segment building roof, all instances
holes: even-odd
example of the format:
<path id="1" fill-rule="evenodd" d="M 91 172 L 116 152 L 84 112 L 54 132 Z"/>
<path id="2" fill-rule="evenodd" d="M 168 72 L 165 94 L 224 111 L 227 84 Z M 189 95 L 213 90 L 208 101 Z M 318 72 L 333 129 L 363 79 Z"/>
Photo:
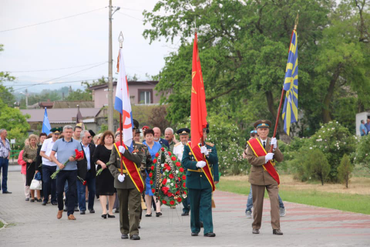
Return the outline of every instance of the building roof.
<path id="1" fill-rule="evenodd" d="M 94 106 L 94 101 L 55 101 L 54 104 L 53 108 L 77 108 L 78 105 L 81 108 L 93 108 Z"/>
<path id="2" fill-rule="evenodd" d="M 154 85 L 158 84 L 159 81 L 128 81 L 128 85 Z M 108 83 L 104 84 L 98 85 L 90 87 L 89 88 L 90 90 L 94 90 L 108 88 Z M 114 81 L 113 84 L 113 86 L 115 86 L 117 85 L 117 81 Z"/>
<path id="3" fill-rule="evenodd" d="M 54 109 L 48 109 L 47 112 L 50 124 L 51 123 L 66 123 L 75 122 L 76 117 L 78 108 L 56 108 L 58 109 L 52 108 Z M 28 114 L 31 116 L 27 121 L 28 122 L 43 122 L 44 114 L 44 109 L 23 109 L 19 110 L 21 111 L 23 115 Z M 95 116 L 99 113 L 100 109 L 101 108 L 80 108 L 81 113 L 84 119 L 89 118 L 95 118 Z"/>

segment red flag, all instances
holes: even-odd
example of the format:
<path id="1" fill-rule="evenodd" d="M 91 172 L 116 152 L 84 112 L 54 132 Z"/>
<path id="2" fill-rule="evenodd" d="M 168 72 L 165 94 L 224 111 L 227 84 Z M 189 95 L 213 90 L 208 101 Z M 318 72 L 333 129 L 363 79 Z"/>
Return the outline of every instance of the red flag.
<path id="1" fill-rule="evenodd" d="M 191 134 L 192 144 L 196 145 L 201 142 L 203 142 L 202 138 L 203 136 L 203 130 L 207 125 L 207 119 L 206 121 L 207 113 L 206 104 L 205 100 L 206 100 L 203 80 L 197 42 L 197 33 L 195 33 L 195 36 L 193 50 L 192 75 L 192 82 L 191 105 Z"/>

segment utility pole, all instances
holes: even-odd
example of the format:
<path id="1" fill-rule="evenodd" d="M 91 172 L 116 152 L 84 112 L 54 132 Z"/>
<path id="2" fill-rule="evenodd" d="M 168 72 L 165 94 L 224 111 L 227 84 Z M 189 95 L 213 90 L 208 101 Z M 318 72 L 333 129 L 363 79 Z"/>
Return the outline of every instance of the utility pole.
<path id="1" fill-rule="evenodd" d="M 113 87 L 112 68 L 112 62 L 113 64 L 112 55 L 112 18 L 113 14 L 112 12 L 113 8 L 112 4 L 112 0 L 109 0 L 109 49 L 108 54 L 109 52 L 108 65 L 108 129 L 114 132 L 113 121 Z"/>

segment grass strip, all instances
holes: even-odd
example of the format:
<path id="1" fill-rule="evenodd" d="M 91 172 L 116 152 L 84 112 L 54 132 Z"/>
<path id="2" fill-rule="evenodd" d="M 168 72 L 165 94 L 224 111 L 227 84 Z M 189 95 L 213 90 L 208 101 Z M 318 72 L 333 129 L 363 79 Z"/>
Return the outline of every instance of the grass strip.
<path id="1" fill-rule="evenodd" d="M 335 209 L 357 213 L 370 214 L 370 198 L 368 195 L 348 194 L 337 193 L 323 192 L 319 192 L 315 190 L 301 190 L 283 189 L 279 189 L 279 193 L 283 201 L 298 203 L 315 206 Z M 231 192 L 239 194 L 248 195 L 250 188 L 250 184 L 246 181 L 240 181 L 224 180 L 221 176 L 220 182 L 217 186 L 218 190 Z M 267 192 L 266 192 L 264 197 L 268 197 Z"/>

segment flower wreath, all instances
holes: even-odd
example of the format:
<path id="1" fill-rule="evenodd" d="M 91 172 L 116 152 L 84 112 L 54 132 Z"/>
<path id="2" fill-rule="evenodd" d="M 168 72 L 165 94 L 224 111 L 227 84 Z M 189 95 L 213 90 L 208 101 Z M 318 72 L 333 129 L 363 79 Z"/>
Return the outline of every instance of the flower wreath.
<path id="1" fill-rule="evenodd" d="M 153 193 L 158 199 L 163 204 L 169 206 L 175 206 L 181 203 L 183 199 L 187 198 L 186 180 L 186 176 L 185 171 L 177 157 L 165 148 L 163 146 L 155 156 L 157 157 L 153 161 L 149 175 L 151 187 Z"/>

